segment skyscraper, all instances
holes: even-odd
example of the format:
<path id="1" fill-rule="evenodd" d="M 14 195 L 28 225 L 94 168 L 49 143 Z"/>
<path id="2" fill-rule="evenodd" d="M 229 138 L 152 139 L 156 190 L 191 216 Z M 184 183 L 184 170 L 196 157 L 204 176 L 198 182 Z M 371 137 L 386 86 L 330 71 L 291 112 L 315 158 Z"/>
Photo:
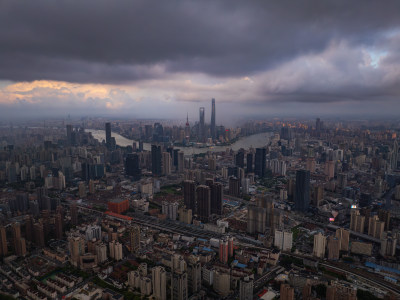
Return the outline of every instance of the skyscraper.
<path id="1" fill-rule="evenodd" d="M 350 230 L 361 233 L 364 233 L 365 217 L 365 216 L 360 215 L 360 214 L 359 210 L 353 210 L 351 211 Z"/>
<path id="2" fill-rule="evenodd" d="M 310 172 L 305 170 L 298 170 L 296 173 L 296 182 L 295 203 L 295 210 L 303 212 L 307 212 L 309 208 L 310 198 Z"/>
<path id="3" fill-rule="evenodd" d="M 43 224 L 40 222 L 36 223 L 35 223 L 33 228 L 34 232 L 34 236 L 35 242 L 38 247 L 43 247 L 45 246 L 45 242 L 44 229 Z"/>
<path id="4" fill-rule="evenodd" d="M 327 243 L 328 253 L 328 259 L 331 260 L 337 260 L 339 259 L 340 245 L 340 240 L 337 238 L 333 236 L 330 236 L 328 239 Z"/>
<path id="5" fill-rule="evenodd" d="M 254 170 L 256 175 L 261 178 L 265 176 L 266 160 L 266 149 L 264 148 L 258 148 L 256 149 L 255 160 L 255 168 Z"/>
<path id="6" fill-rule="evenodd" d="M 205 223 L 208 222 L 210 216 L 211 210 L 210 200 L 211 196 L 210 188 L 208 186 L 204 185 L 199 185 L 196 190 L 197 200 L 197 214 L 200 220 Z"/>
<path id="7" fill-rule="evenodd" d="M 108 149 L 111 149 L 112 144 L 111 137 L 111 123 L 107 122 L 108 123 L 105 123 L 106 142 L 106 145 Z"/>
<path id="8" fill-rule="evenodd" d="M 239 299 L 242 300 L 252 300 L 253 298 L 253 280 L 248 277 L 250 276 L 246 276 L 246 277 L 240 279 L 240 290 Z"/>
<path id="9" fill-rule="evenodd" d="M 76 203 L 72 203 L 74 204 L 71 204 L 70 208 L 71 222 L 72 225 L 77 225 L 78 223 L 78 208 Z"/>
<path id="10" fill-rule="evenodd" d="M 164 268 L 160 266 L 157 266 L 152 269 L 152 278 L 153 290 L 153 294 L 156 300 L 166 300 L 167 298 L 166 289 L 167 281 L 167 277 L 166 272 Z"/>
<path id="11" fill-rule="evenodd" d="M 222 215 L 222 211 L 223 191 L 223 187 L 221 183 L 214 183 L 210 185 L 211 191 L 211 213 L 213 214 Z"/>
<path id="12" fill-rule="evenodd" d="M 252 173 L 253 171 L 253 153 L 248 153 L 247 155 L 246 162 L 247 170 L 246 168 L 247 173 Z"/>
<path id="13" fill-rule="evenodd" d="M 0 255 L 6 256 L 8 253 L 7 241 L 6 228 L 4 226 L 0 226 L 0 251 L 1 251 Z"/>
<path id="14" fill-rule="evenodd" d="M 166 175 L 170 175 L 171 173 L 172 166 L 171 157 L 170 153 L 166 152 L 163 152 L 162 155 L 162 174 L 166 176 Z"/>
<path id="15" fill-rule="evenodd" d="M 129 231 L 130 238 L 131 250 L 132 253 L 138 251 L 140 248 L 140 227 L 137 225 L 135 225 L 131 227 Z"/>
<path id="16" fill-rule="evenodd" d="M 228 245 L 228 241 L 225 239 L 221 240 L 220 239 L 219 246 L 219 258 L 220 262 L 225 263 L 229 262 L 228 261 L 229 251 Z"/>
<path id="17" fill-rule="evenodd" d="M 235 164 L 237 167 L 244 168 L 244 154 L 245 154 L 243 150 L 239 150 L 235 156 Z"/>
<path id="18" fill-rule="evenodd" d="M 211 122 L 211 129 L 210 127 L 211 132 L 211 136 L 214 141 L 216 138 L 216 125 L 215 112 L 216 114 L 215 107 L 215 100 L 213 97 L 212 101 L 212 105 Z"/>
<path id="19" fill-rule="evenodd" d="M 184 198 L 184 205 L 185 205 L 187 209 L 191 209 L 194 212 L 196 212 L 196 187 L 195 182 L 190 180 L 186 180 L 183 184 Z"/>
<path id="20" fill-rule="evenodd" d="M 152 174 L 157 176 L 161 176 L 162 172 L 162 161 L 161 146 L 153 145 L 151 147 L 152 166 Z"/>
<path id="21" fill-rule="evenodd" d="M 139 167 L 139 155 L 135 153 L 131 154 L 128 154 L 125 163 L 125 171 L 126 175 L 131 176 L 132 176 L 134 180 L 140 180 L 141 174 L 141 170 Z"/>
<path id="22" fill-rule="evenodd" d="M 349 247 L 349 240 L 350 234 L 349 230 L 342 228 L 338 228 L 336 231 L 335 235 L 340 241 L 340 250 L 344 251 L 348 251 Z"/>
<path id="23" fill-rule="evenodd" d="M 282 283 L 280 287 L 280 299 L 283 300 L 293 300 L 294 298 L 294 288 L 292 287 L 288 284 L 284 284 Z"/>
<path id="24" fill-rule="evenodd" d="M 199 112 L 199 135 L 198 133 L 199 141 L 201 142 L 205 142 L 206 137 L 205 132 L 205 109 L 204 107 L 200 107 Z"/>
<path id="25" fill-rule="evenodd" d="M 313 251 L 313 255 L 319 258 L 324 258 L 325 254 L 326 242 L 326 237 L 319 232 L 318 234 L 314 235 L 314 242 Z"/>
<path id="26" fill-rule="evenodd" d="M 61 212 L 60 211 L 56 213 L 55 220 L 55 228 L 56 238 L 58 239 L 62 239 L 63 235 L 63 217 Z"/>
<path id="27" fill-rule="evenodd" d="M 190 294 L 194 294 L 200 291 L 202 278 L 201 265 L 199 257 L 194 255 L 190 255 L 187 260 L 187 264 L 188 284 L 188 289 Z"/>

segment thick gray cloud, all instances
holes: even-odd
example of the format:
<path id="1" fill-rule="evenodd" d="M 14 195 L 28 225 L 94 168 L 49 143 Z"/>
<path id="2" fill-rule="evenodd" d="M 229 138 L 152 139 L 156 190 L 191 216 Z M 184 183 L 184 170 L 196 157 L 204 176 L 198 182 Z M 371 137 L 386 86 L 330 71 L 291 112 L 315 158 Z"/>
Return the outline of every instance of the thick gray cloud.
<path id="1" fill-rule="evenodd" d="M 162 77 L 172 72 L 198 72 L 222 77 L 251 75 L 278 67 L 282 64 L 302 55 L 322 52 L 335 40 L 344 40 L 351 45 L 376 46 L 377 41 L 388 31 L 400 27 L 400 4 L 399 0 L 387 1 L 253 1 L 155 1 L 151 0 L 133 1 L 107 1 L 103 0 L 83 1 L 19 1 L 7 0 L 0 3 L 0 79 L 17 81 L 42 79 L 63 80 L 72 82 L 123 83 L 136 80 Z"/>

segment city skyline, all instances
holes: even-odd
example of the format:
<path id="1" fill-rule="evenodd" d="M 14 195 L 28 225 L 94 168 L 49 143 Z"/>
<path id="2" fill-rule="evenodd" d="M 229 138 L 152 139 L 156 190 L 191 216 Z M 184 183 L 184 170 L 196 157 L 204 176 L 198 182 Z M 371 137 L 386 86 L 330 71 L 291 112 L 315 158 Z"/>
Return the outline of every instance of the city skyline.
<path id="1" fill-rule="evenodd" d="M 399 113 L 399 88 L 398 41 L 400 37 L 399 5 L 398 1 L 388 1 L 383 7 L 378 1 L 362 2 L 331 1 L 319 6 L 317 2 L 277 3 L 207 2 L 195 3 L 177 2 L 174 6 L 141 1 L 129 2 L 122 1 L 111 4 L 106 2 L 64 3 L 58 7 L 41 0 L 29 5 L 10 0 L 1 3 L 0 18 L 2 47 L 0 51 L 0 118 L 5 119 L 51 117 L 63 117 L 67 115 L 145 118 L 183 118 L 187 111 L 192 119 L 200 107 L 205 106 L 207 115 L 209 99 L 215 98 L 218 102 L 217 119 L 224 121 L 237 117 L 278 116 L 312 116 L 343 115 L 394 116 Z"/>

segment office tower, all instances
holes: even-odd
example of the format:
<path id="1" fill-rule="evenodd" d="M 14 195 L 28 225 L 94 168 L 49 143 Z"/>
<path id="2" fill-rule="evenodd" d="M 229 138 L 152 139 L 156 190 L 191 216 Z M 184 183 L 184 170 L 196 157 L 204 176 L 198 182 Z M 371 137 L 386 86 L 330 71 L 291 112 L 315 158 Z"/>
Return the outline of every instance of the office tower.
<path id="1" fill-rule="evenodd" d="M 340 241 L 340 250 L 344 251 L 348 251 L 349 250 L 349 246 L 350 234 L 349 230 L 342 228 L 338 228 L 335 235 Z"/>
<path id="2" fill-rule="evenodd" d="M 199 141 L 201 142 L 205 142 L 206 138 L 205 125 L 205 111 L 204 107 L 200 107 L 199 112 L 199 135 L 198 133 Z"/>
<path id="3" fill-rule="evenodd" d="M 152 277 L 153 295 L 156 300 L 166 300 L 167 298 L 166 286 L 167 284 L 167 276 L 166 272 L 164 268 L 160 266 L 157 266 L 152 269 Z"/>
<path id="4" fill-rule="evenodd" d="M 70 205 L 71 224 L 74 226 L 78 225 L 78 208 L 76 203 L 74 203 Z"/>
<path id="5" fill-rule="evenodd" d="M 126 175 L 131 176 L 132 176 L 135 181 L 140 180 L 141 176 L 141 172 L 139 159 L 139 155 L 135 153 L 133 154 L 128 154 L 126 158 L 125 165 L 125 171 Z"/>
<path id="6" fill-rule="evenodd" d="M 235 164 L 237 167 L 244 168 L 244 151 L 242 150 L 243 151 L 238 151 L 235 156 Z"/>
<path id="7" fill-rule="evenodd" d="M 295 207 L 294 207 L 296 211 L 307 212 L 309 208 L 310 198 L 309 194 L 310 186 L 310 172 L 305 170 L 298 170 L 296 173 L 296 182 L 295 203 Z"/>
<path id="8" fill-rule="evenodd" d="M 240 286 L 239 299 L 242 300 L 253 300 L 253 280 L 247 276 L 240 279 Z"/>
<path id="9" fill-rule="evenodd" d="M 275 230 L 274 245 L 275 246 L 281 250 L 284 251 L 291 251 L 293 244 L 293 234 L 291 231 L 281 230 Z"/>
<path id="10" fill-rule="evenodd" d="M 258 148 L 256 149 L 255 160 L 255 167 L 254 169 L 255 175 L 261 178 L 265 176 L 266 162 L 266 149 L 264 148 Z"/>
<path id="11" fill-rule="evenodd" d="M 72 145 L 72 125 L 68 124 L 67 126 L 66 124 L 67 138 L 67 145 L 70 146 Z"/>
<path id="12" fill-rule="evenodd" d="M 331 260 L 338 260 L 339 258 L 340 244 L 340 240 L 337 238 L 333 236 L 330 236 L 328 239 L 327 243 L 328 253 L 328 259 Z"/>
<path id="13" fill-rule="evenodd" d="M 162 161 L 161 146 L 153 145 L 151 147 L 152 166 L 152 174 L 156 176 L 161 176 L 162 172 Z"/>
<path id="14" fill-rule="evenodd" d="M 247 228 L 247 232 L 251 234 L 258 233 L 263 233 L 265 232 L 266 224 L 266 209 L 255 206 L 249 205 L 248 207 Z"/>
<path id="15" fill-rule="evenodd" d="M 380 240 L 384 230 L 385 224 L 384 222 L 380 221 L 377 215 L 372 216 L 374 217 L 369 218 L 368 231 L 368 235 L 369 235 Z"/>
<path id="16" fill-rule="evenodd" d="M 196 187 L 195 182 L 190 180 L 186 180 L 183 184 L 184 196 L 184 205 L 185 205 L 187 209 L 191 209 L 194 212 L 196 212 Z"/>
<path id="17" fill-rule="evenodd" d="M 210 220 L 209 219 L 211 212 L 211 192 L 209 187 L 205 185 L 199 185 L 196 190 L 197 202 L 197 214 L 199 218 L 202 222 L 206 223 Z"/>
<path id="18" fill-rule="evenodd" d="M 109 150 L 113 149 L 112 148 L 111 131 L 111 123 L 107 122 L 106 124 L 105 122 L 105 127 L 106 141 L 106 145 Z"/>
<path id="19" fill-rule="evenodd" d="M 216 111 L 215 104 L 215 100 L 213 97 L 212 101 L 212 105 L 211 120 L 211 126 L 210 128 L 211 132 L 211 136 L 214 141 L 216 138 L 216 115 L 215 117 Z"/>
<path id="20" fill-rule="evenodd" d="M 4 226 L 0 226 L 0 255 L 6 256 L 8 253 L 7 239 L 6 228 Z"/>
<path id="21" fill-rule="evenodd" d="M 246 157 L 246 169 L 247 173 L 252 173 L 253 171 L 253 153 L 248 153 Z"/>
<path id="22" fill-rule="evenodd" d="M 360 233 L 364 233 L 364 227 L 365 217 L 360 215 L 360 214 L 359 210 L 352 210 L 351 213 L 351 219 L 350 226 L 350 230 L 353 231 Z"/>
<path id="23" fill-rule="evenodd" d="M 137 225 L 133 225 L 130 229 L 129 231 L 131 248 L 131 252 L 137 252 L 140 248 L 140 227 Z"/>
<path id="24" fill-rule="evenodd" d="M 45 245 L 45 244 L 44 225 L 40 222 L 37 223 L 35 223 L 33 227 L 34 235 L 34 240 L 35 244 L 39 247 L 44 247 Z"/>
<path id="25" fill-rule="evenodd" d="M 228 241 L 224 239 L 219 241 L 219 259 L 221 263 L 225 263 L 225 265 L 228 261 L 229 251 L 228 245 Z"/>
<path id="26" fill-rule="evenodd" d="M 214 183 L 210 185 L 211 191 L 211 213 L 213 214 L 222 215 L 223 201 L 223 187 L 221 183 Z"/>
<path id="27" fill-rule="evenodd" d="M 55 219 L 55 228 L 56 238 L 58 239 L 62 239 L 63 235 L 63 218 L 61 213 L 60 212 L 56 214 Z"/>
<path id="28" fill-rule="evenodd" d="M 315 235 L 314 236 L 314 242 L 313 251 L 313 255 L 319 258 L 324 258 L 325 254 L 326 242 L 326 237 L 320 233 L 319 233 Z"/>
<path id="29" fill-rule="evenodd" d="M 287 284 L 283 284 L 283 282 L 280 287 L 280 300 L 294 300 L 294 288 Z"/>
<path id="30" fill-rule="evenodd" d="M 382 236 L 381 241 L 380 254 L 383 256 L 395 256 L 397 243 L 397 237 L 396 237 L 391 233 L 393 232 L 384 232 Z"/>
<path id="31" fill-rule="evenodd" d="M 190 255 L 187 260 L 187 266 L 188 282 L 188 286 L 189 294 L 193 295 L 194 294 L 198 293 L 201 289 L 201 282 L 202 278 L 201 273 L 201 266 L 200 259 L 198 256 Z"/>
<path id="32" fill-rule="evenodd" d="M 17 222 L 13 223 L 12 223 L 11 227 L 12 231 L 13 242 L 13 246 L 15 253 L 17 256 L 21 256 L 22 255 L 21 242 L 20 244 L 21 237 L 20 224 Z"/>
<path id="33" fill-rule="evenodd" d="M 170 153 L 166 152 L 163 152 L 162 155 L 162 168 L 163 172 L 162 173 L 164 176 L 172 174 L 171 173 L 172 165 L 171 161 L 171 157 Z"/>
<path id="34" fill-rule="evenodd" d="M 234 177 L 230 177 L 229 180 L 229 195 L 235 197 L 239 197 L 240 195 L 240 183 L 238 178 Z"/>

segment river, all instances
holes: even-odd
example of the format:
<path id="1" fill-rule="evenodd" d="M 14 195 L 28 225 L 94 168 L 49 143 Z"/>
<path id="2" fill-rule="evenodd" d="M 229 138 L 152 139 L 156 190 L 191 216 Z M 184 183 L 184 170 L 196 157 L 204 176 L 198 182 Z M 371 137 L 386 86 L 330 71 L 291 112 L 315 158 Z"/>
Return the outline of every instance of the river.
<path id="1" fill-rule="evenodd" d="M 218 152 L 225 151 L 228 147 L 235 151 L 242 149 L 257 148 L 266 146 L 272 133 L 266 132 L 268 133 L 261 133 L 243 137 L 231 145 L 227 146 L 215 146 L 207 148 L 187 147 L 178 147 L 174 146 L 174 149 L 180 149 L 186 155 L 205 153 L 209 151 L 212 152 Z M 138 143 L 137 141 L 131 140 L 124 137 L 116 133 L 112 132 L 112 137 L 114 137 L 116 141 L 116 144 L 123 147 L 130 146 L 135 142 Z M 85 129 L 86 132 L 90 132 L 95 139 L 101 141 L 105 140 L 105 130 Z M 151 143 L 144 143 L 143 146 L 144 150 L 151 151 Z"/>

